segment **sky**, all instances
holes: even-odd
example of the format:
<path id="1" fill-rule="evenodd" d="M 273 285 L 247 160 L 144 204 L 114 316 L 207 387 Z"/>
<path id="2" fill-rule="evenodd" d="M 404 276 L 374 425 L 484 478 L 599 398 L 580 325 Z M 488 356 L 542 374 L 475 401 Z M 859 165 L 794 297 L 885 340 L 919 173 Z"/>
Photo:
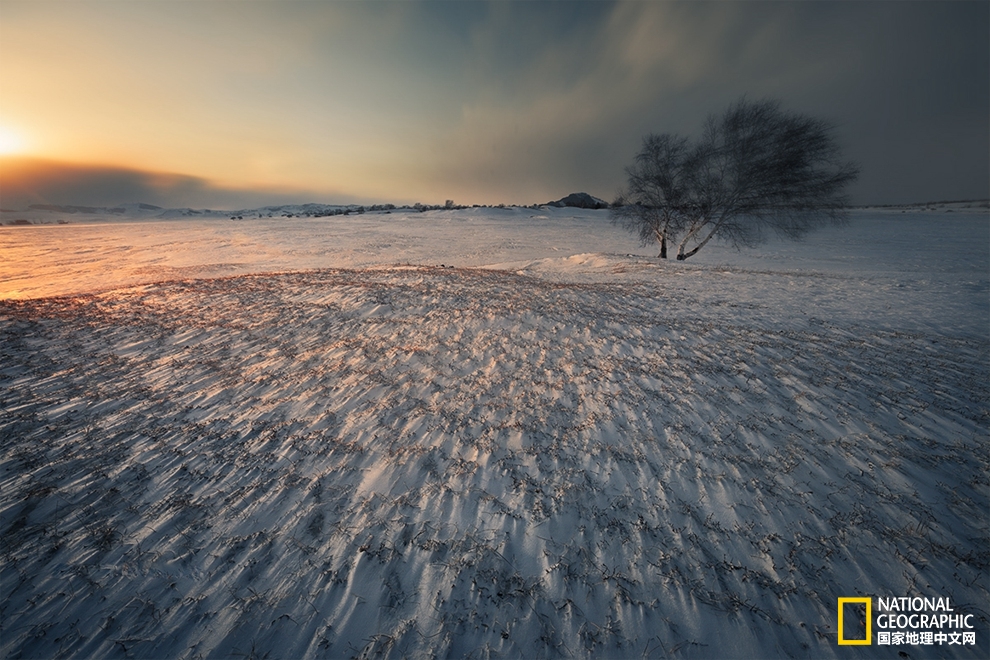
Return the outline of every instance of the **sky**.
<path id="1" fill-rule="evenodd" d="M 990 2 L 901 1 L 457 2 L 177 1 L 0 0 L 0 206 L 18 208 L 30 203 L 105 205 L 134 202 L 232 209 L 270 203 L 403 203 L 526 204 L 546 202 L 580 190 L 610 200 L 622 189 L 629 166 L 648 132 L 698 135 L 706 117 L 741 99 L 777 98 L 786 109 L 829 120 L 846 157 L 861 165 L 861 178 L 848 190 L 857 205 L 990 198 Z"/>

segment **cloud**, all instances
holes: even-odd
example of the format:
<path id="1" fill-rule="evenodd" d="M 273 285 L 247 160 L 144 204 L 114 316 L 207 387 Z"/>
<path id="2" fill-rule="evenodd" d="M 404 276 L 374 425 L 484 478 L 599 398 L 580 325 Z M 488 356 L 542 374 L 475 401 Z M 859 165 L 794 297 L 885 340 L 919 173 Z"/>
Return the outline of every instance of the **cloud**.
<path id="1" fill-rule="evenodd" d="M 986 195 L 990 65 L 986 3 L 577 2 L 183 3 L 0 3 L 5 29 L 0 48 L 0 115 L 40 138 L 37 153 L 64 160 L 125 164 L 134 168 L 96 177 L 109 192 L 131 188 L 149 196 L 164 191 L 216 205 L 245 196 L 248 185 L 281 195 L 285 187 L 324 191 L 322 199 L 341 191 L 377 201 L 539 202 L 581 189 L 608 198 L 624 183 L 624 172 L 648 132 L 696 134 L 708 114 L 719 112 L 741 96 L 779 98 L 786 108 L 832 121 L 849 157 L 861 162 L 863 174 L 853 193 L 858 202 L 889 202 L 941 197 Z M 194 174 L 187 179 L 160 179 L 159 170 Z M 76 191 L 86 196 L 100 189 L 79 186 Z"/>
<path id="2" fill-rule="evenodd" d="M 553 198 L 577 189 L 608 197 L 623 184 L 623 172 L 648 132 L 698 133 L 707 114 L 720 112 L 739 97 L 780 99 L 786 108 L 832 121 L 849 158 L 861 162 L 864 176 L 851 192 L 858 203 L 987 196 L 988 90 L 986 7 L 973 4 L 836 3 L 616 3 L 584 23 L 556 28 L 512 4 L 475 28 L 473 53 L 484 61 L 464 65 L 481 76 L 464 94 L 460 114 L 421 167 L 422 186 L 438 181 L 471 195 L 531 202 Z M 526 55 L 499 59 L 496 45 Z"/>
<path id="3" fill-rule="evenodd" d="M 488 70 L 492 77 L 481 81 L 462 105 L 459 121 L 445 134 L 433 176 L 478 194 L 515 193 L 525 201 L 537 201 L 579 188 L 607 197 L 621 185 L 623 171 L 647 131 L 696 131 L 705 115 L 743 93 L 730 84 L 714 102 L 710 90 L 700 100 L 692 89 L 731 76 L 723 43 L 760 39 L 761 33 L 741 37 L 740 12 L 734 6 L 718 5 L 717 11 L 700 12 L 683 4 L 623 3 L 611 6 L 593 22 L 557 32 L 551 40 L 536 27 L 535 37 L 525 31 L 528 20 L 496 20 L 477 29 L 475 52 L 482 56 L 490 51 L 484 44 L 510 42 L 528 54 L 528 61 L 494 72 L 490 63 L 476 64 L 478 70 Z"/>
<path id="4" fill-rule="evenodd" d="M 102 165 L 71 163 L 24 157 L 0 157 L 0 206 L 6 209 L 20 210 L 32 204 L 111 206 L 132 202 L 140 202 L 167 207 L 204 207 L 238 209 L 269 204 L 320 201 L 351 203 L 355 198 L 339 195 L 329 199 L 308 191 L 280 189 L 238 189 L 219 186 L 206 179 L 184 175 Z"/>

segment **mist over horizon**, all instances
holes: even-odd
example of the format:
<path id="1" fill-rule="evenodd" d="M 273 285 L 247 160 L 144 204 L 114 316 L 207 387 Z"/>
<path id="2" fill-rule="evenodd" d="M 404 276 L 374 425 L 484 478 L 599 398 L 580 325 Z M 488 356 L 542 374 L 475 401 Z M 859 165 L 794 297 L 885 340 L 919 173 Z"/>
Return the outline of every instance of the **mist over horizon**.
<path id="1" fill-rule="evenodd" d="M 394 204 L 399 206 L 420 203 L 427 205 L 442 205 L 445 200 L 422 199 L 368 198 L 340 193 L 326 193 L 278 189 L 226 187 L 204 178 L 187 175 L 104 165 L 63 162 L 40 158 L 17 156 L 0 156 L 0 211 L 23 211 L 34 205 L 67 206 L 110 208 L 128 204 L 147 204 L 164 208 L 189 208 L 223 210 L 249 209 L 270 206 L 315 204 L 344 205 Z M 959 201 L 978 201 L 990 199 L 990 194 L 979 197 L 948 199 L 919 199 L 865 202 L 853 199 L 851 206 L 905 205 Z M 572 193 L 583 192 L 611 203 L 613 197 L 594 190 L 562 190 L 558 195 L 537 201 L 502 200 L 496 204 L 525 206 L 550 202 Z M 482 204 L 473 200 L 453 200 L 458 205 Z"/>
<path id="2" fill-rule="evenodd" d="M 256 188 L 238 188 L 226 187 L 201 177 L 180 174 L 106 165 L 64 162 L 40 158 L 9 156 L 0 158 L 0 207 L 9 210 L 21 210 L 31 205 L 43 205 L 110 207 L 132 203 L 143 203 L 164 207 L 178 207 L 232 209 L 271 205 L 318 202 L 321 194 L 314 192 Z M 333 200 L 327 203 L 344 204 L 372 202 L 343 194 L 332 194 Z"/>

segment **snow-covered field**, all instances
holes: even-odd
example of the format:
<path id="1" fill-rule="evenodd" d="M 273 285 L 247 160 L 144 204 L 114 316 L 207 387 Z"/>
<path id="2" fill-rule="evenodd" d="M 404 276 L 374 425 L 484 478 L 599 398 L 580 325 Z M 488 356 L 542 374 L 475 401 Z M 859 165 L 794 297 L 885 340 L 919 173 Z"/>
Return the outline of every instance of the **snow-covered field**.
<path id="1" fill-rule="evenodd" d="M 470 209 L 306 218 L 68 218 L 69 225 L 0 227 L 0 656 L 17 657 L 624 657 L 987 657 L 990 653 L 990 451 L 990 219 L 985 212 L 856 211 L 849 227 L 824 229 L 801 243 L 773 242 L 752 252 L 711 245 L 687 263 L 659 262 L 597 210 Z M 842 647 L 836 644 L 836 598 L 861 595 L 949 597 L 956 613 L 975 614 L 976 645 Z"/>

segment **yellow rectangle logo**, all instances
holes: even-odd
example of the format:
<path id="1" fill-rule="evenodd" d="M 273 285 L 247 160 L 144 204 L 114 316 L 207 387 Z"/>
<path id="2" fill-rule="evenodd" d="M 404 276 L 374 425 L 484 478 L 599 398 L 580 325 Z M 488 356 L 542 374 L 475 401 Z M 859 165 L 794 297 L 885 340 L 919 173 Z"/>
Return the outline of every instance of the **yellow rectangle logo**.
<path id="1" fill-rule="evenodd" d="M 838 602 L 838 645 L 870 645 L 872 642 L 872 597 L 839 597 Z M 865 639 L 854 639 L 848 640 L 844 638 L 844 605 L 848 603 L 864 603 L 866 608 L 865 625 Z"/>

